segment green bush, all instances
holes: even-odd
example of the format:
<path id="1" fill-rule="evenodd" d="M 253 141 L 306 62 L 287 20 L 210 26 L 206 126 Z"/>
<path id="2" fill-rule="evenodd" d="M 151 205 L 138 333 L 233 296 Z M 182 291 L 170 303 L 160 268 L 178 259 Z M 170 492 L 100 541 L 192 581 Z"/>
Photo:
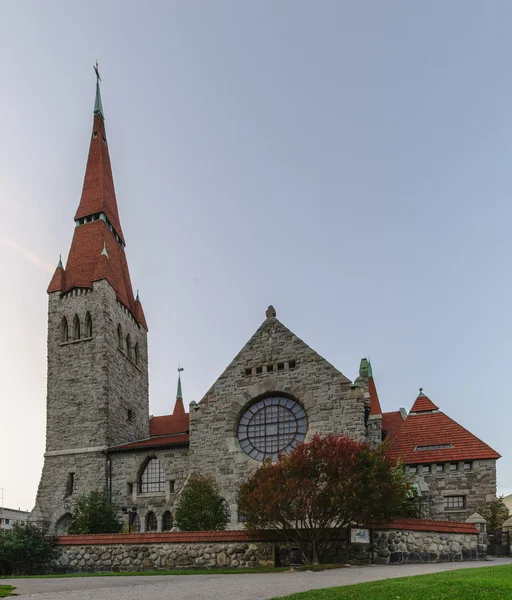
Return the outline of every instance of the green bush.
<path id="1" fill-rule="evenodd" d="M 122 531 L 123 527 L 123 523 L 119 515 L 119 509 L 109 498 L 105 492 L 94 490 L 87 494 L 81 495 L 78 499 L 73 517 L 73 522 L 69 528 L 68 534 L 91 534 L 118 533 Z"/>
<path id="2" fill-rule="evenodd" d="M 51 558 L 56 542 L 56 538 L 47 534 L 31 523 L 18 522 L 9 530 L 0 530 L 0 575 L 16 575 L 35 574 L 42 571 Z"/>
<path id="3" fill-rule="evenodd" d="M 176 524 L 182 531 L 216 530 L 224 530 L 228 520 L 227 507 L 225 500 L 220 495 L 218 487 L 211 476 L 202 476 L 198 474 L 191 474 L 179 497 L 175 513 Z"/>

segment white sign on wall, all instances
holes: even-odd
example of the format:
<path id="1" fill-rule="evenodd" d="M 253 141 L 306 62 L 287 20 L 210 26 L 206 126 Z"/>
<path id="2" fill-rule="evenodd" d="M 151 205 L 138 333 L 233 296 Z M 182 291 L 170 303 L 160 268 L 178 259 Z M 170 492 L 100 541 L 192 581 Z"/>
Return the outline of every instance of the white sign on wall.
<path id="1" fill-rule="evenodd" d="M 355 543 L 370 544 L 370 529 L 355 528 L 351 528 L 351 543 Z"/>

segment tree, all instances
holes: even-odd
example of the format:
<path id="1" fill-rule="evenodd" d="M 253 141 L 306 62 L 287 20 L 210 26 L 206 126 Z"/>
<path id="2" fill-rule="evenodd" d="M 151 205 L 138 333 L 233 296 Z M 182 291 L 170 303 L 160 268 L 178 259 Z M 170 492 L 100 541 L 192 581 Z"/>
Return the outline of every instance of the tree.
<path id="1" fill-rule="evenodd" d="M 509 510 L 503 502 L 503 495 L 495 500 L 487 502 L 478 507 L 477 511 L 486 521 L 488 531 L 493 531 L 500 530 L 503 524 L 509 517 Z"/>
<path id="2" fill-rule="evenodd" d="M 228 519 L 228 515 L 226 502 L 219 492 L 219 488 L 212 477 L 191 473 L 179 497 L 175 513 L 175 518 L 177 526 L 184 531 L 215 530 L 224 530 Z"/>
<path id="3" fill-rule="evenodd" d="M 42 530 L 30 523 L 16 522 L 10 530 L 0 530 L 0 575 L 24 575 L 28 573 L 34 574 L 41 571 L 47 562 L 51 559 L 56 542 L 56 538 L 45 534 Z"/>
<path id="4" fill-rule="evenodd" d="M 123 523 L 119 515 L 119 510 L 117 506 L 111 502 L 106 493 L 102 491 L 94 490 L 87 494 L 81 495 L 78 499 L 73 517 L 73 521 L 68 531 L 69 534 L 87 534 L 118 533 L 122 531 L 123 527 Z"/>
<path id="5" fill-rule="evenodd" d="M 385 447 L 380 447 L 374 450 L 367 445 L 342 436 L 329 435 L 321 438 L 317 433 L 309 443 L 300 443 L 290 455 L 282 456 L 273 464 L 269 458 L 240 486 L 238 494 L 238 509 L 246 516 L 246 526 L 249 530 L 268 529 L 281 531 L 289 542 L 293 542 L 300 547 L 307 562 L 317 563 L 321 557 L 338 538 L 341 530 L 352 524 L 363 525 L 376 521 L 385 522 L 397 516 L 417 516 L 414 501 L 415 495 L 409 478 L 405 476 L 403 468 L 385 457 Z"/>

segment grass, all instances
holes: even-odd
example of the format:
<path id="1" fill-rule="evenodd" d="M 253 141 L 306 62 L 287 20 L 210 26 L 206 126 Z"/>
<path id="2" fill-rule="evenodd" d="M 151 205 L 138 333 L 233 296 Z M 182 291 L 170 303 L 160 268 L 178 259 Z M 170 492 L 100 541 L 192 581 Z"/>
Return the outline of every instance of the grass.
<path id="1" fill-rule="evenodd" d="M 289 567 L 255 567 L 238 569 L 234 568 L 218 569 L 185 569 L 126 572 L 109 572 L 57 574 L 41 575 L 15 576 L 6 576 L 0 578 L 5 580 L 12 579 L 45 578 L 65 578 L 86 577 L 135 576 L 203 575 L 230 574 L 247 574 L 276 573 L 290 571 Z M 306 565 L 295 570 L 300 571 L 321 571 L 343 567 L 338 564 L 323 564 L 321 565 Z"/>
<path id="2" fill-rule="evenodd" d="M 0 585 L 0 598 L 3 598 L 11 595 L 11 593 L 14 589 L 14 587 L 9 585 Z"/>
<path id="3" fill-rule="evenodd" d="M 510 600 L 512 596 L 512 565 L 467 569 L 403 578 L 391 579 L 361 584 L 310 591 L 282 597 L 278 600 L 369 600 L 446 600 Z"/>

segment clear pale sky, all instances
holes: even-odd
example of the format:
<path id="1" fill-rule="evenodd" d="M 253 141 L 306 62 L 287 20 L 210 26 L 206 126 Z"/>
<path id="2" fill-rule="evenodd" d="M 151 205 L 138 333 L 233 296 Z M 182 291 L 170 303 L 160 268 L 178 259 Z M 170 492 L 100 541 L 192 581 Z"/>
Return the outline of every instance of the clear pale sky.
<path id="1" fill-rule="evenodd" d="M 98 59 L 103 80 L 102 95 L 119 206 L 134 287 L 139 288 L 149 326 L 151 413 L 166 414 L 173 408 L 178 364 L 184 365 L 183 388 L 186 402 L 198 401 L 265 318 L 265 309 L 272 302 L 282 322 L 353 380 L 361 358 L 370 355 L 383 410 L 410 409 L 419 387 L 449 415 L 504 455 L 498 463 L 499 492 L 512 493 L 510 368 L 512 364 L 511 202 L 512 198 L 512 3 L 493 1 L 276 1 L 72 2 L 3 0 L 0 4 L 0 62 L 2 75 L 0 157 L 0 310 L 3 318 L 0 370 L 1 423 L 0 480 L 6 506 L 32 509 L 42 464 L 45 430 L 47 286 L 60 254 L 67 258 L 86 163 L 94 99 L 94 61 Z"/>

